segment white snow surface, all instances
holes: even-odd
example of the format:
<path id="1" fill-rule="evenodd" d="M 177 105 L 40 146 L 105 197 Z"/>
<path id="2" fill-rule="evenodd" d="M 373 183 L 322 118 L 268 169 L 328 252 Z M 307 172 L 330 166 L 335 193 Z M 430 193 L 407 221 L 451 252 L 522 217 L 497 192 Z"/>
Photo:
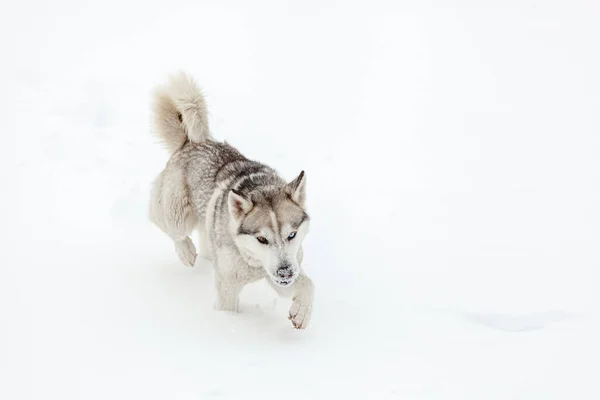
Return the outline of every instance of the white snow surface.
<path id="1" fill-rule="evenodd" d="M 594 399 L 600 398 L 600 227 L 600 5 L 595 1 L 273 1 L 44 1 L 4 2 L 0 11 L 1 76 L 2 248 L 0 255 L 0 398 L 5 399 Z M 235 145 L 248 156 L 270 164 L 291 180 L 304 168 L 307 174 L 311 230 L 305 243 L 305 267 L 316 285 L 313 320 L 306 331 L 294 330 L 286 318 L 290 300 L 279 299 L 263 281 L 244 289 L 239 315 L 215 311 L 211 264 L 200 259 L 193 269 L 181 265 L 168 238 L 146 220 L 150 184 L 169 158 L 150 130 L 149 103 L 151 88 L 179 69 L 189 72 L 205 88 L 214 135 Z"/>

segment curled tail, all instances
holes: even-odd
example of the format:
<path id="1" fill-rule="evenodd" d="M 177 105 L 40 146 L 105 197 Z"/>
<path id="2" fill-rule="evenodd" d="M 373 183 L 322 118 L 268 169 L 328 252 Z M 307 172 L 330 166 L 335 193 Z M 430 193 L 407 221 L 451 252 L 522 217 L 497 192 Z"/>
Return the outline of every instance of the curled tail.
<path id="1" fill-rule="evenodd" d="M 156 89 L 152 108 L 154 128 L 171 153 L 181 148 L 188 139 L 192 142 L 197 143 L 211 139 L 208 123 L 207 109 L 203 94 L 193 79 L 184 73 L 180 73 L 171 76 L 167 83 Z"/>

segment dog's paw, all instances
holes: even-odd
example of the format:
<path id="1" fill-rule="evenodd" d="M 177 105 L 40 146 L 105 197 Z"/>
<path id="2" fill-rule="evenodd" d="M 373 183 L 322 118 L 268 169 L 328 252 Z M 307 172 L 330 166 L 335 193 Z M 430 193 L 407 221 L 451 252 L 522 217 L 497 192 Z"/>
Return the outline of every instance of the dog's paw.
<path id="1" fill-rule="evenodd" d="M 305 329 L 308 325 L 310 321 L 312 313 L 312 299 L 301 296 L 297 296 L 293 301 L 289 311 L 289 316 L 288 318 L 296 329 Z"/>
<path id="2" fill-rule="evenodd" d="M 177 254 L 184 265 L 191 267 L 193 267 L 195 263 L 196 257 L 196 251 L 195 247 L 193 243 L 189 237 L 188 237 L 183 240 L 175 242 L 175 247 Z"/>

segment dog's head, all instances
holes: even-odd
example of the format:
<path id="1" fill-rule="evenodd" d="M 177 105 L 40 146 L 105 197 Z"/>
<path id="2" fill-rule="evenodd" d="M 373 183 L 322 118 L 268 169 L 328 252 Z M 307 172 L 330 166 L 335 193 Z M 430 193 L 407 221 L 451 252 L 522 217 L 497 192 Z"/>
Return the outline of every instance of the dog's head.
<path id="1" fill-rule="evenodd" d="M 242 254 L 259 263 L 266 271 L 269 277 L 276 285 L 284 287 L 292 285 L 300 272 L 298 253 L 303 240 L 308 231 L 309 219 L 305 209 L 305 177 L 303 171 L 295 180 L 288 184 L 280 187 L 269 187 L 257 189 L 245 195 L 233 190 L 229 192 L 228 203 L 231 225 L 231 230 L 237 246 Z"/>

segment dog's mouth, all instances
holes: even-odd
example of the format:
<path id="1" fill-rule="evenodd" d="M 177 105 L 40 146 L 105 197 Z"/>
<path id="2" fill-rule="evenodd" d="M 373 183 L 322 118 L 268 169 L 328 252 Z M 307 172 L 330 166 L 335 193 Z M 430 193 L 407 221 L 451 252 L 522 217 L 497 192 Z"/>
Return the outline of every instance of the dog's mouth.
<path id="1" fill-rule="evenodd" d="M 290 278 L 285 278 L 287 279 L 281 278 L 277 278 L 271 277 L 271 280 L 278 286 L 283 287 L 287 287 L 291 286 L 294 282 L 296 278 L 296 276 L 295 275 Z"/>

